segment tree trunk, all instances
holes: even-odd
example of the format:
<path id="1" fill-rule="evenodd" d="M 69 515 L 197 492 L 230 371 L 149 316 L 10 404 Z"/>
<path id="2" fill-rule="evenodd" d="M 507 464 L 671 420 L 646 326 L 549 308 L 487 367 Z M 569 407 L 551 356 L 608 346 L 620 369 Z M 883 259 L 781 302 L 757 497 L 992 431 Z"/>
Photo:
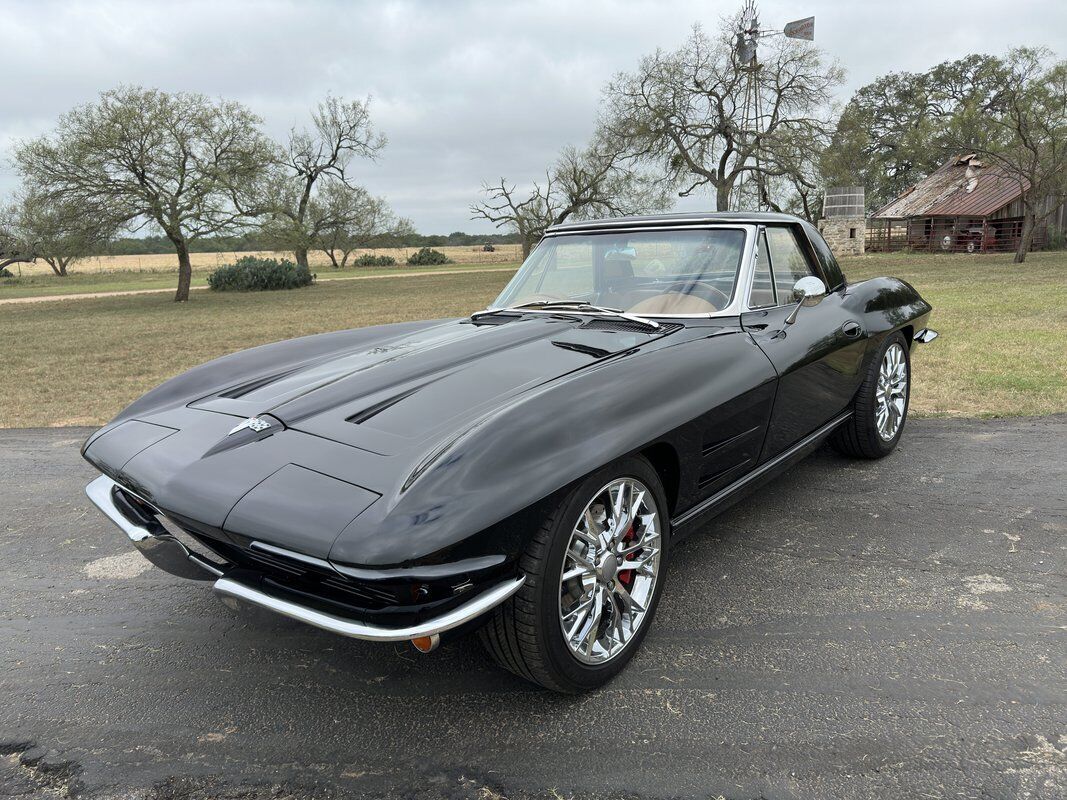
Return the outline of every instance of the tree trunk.
<path id="1" fill-rule="evenodd" d="M 529 236 L 522 236 L 522 253 L 523 261 L 525 261 L 529 256 L 533 246 L 533 238 Z"/>
<path id="2" fill-rule="evenodd" d="M 1031 212 L 1025 211 L 1019 242 L 1014 258 L 1014 263 L 1024 263 L 1027 253 L 1032 245 L 1033 240 L 1036 229 L 1034 216 Z"/>
<path id="3" fill-rule="evenodd" d="M 716 211 L 730 211 L 730 195 L 732 184 L 725 182 L 716 186 Z"/>
<path id="4" fill-rule="evenodd" d="M 187 243 L 181 236 L 171 237 L 175 246 L 179 262 L 179 274 L 178 285 L 175 297 L 175 302 L 184 302 L 188 301 L 191 281 L 191 261 Z"/>
<path id="5" fill-rule="evenodd" d="M 298 266 L 309 269 L 308 258 L 308 249 L 306 248 L 295 248 L 294 253 L 295 259 Z"/>

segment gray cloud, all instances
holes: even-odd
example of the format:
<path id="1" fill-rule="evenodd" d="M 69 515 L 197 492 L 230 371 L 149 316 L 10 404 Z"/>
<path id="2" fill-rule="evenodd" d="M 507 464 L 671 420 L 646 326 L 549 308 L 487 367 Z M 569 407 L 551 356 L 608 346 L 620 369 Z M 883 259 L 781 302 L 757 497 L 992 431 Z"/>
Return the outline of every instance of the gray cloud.
<path id="1" fill-rule="evenodd" d="M 0 89 L 0 153 L 14 140 L 48 131 L 59 114 L 121 82 L 192 91 L 241 100 L 263 117 L 266 130 L 280 138 L 293 125 L 303 125 L 309 108 L 325 94 L 374 97 L 374 117 L 391 142 L 378 163 L 363 165 L 361 178 L 374 192 L 383 194 L 422 231 L 486 230 L 484 223 L 470 222 L 467 207 L 478 196 L 481 181 L 504 175 L 521 183 L 537 177 L 563 144 L 583 142 L 591 132 L 602 85 L 614 72 L 631 68 L 644 53 L 678 45 L 694 21 L 712 27 L 741 3 L 675 2 L 437 2 L 212 2 L 5 3 L 0 10 L 0 52 L 4 53 Z M 819 44 L 849 70 L 842 96 L 885 71 L 918 69 L 971 52 L 1000 52 L 1020 44 L 1045 45 L 1067 56 L 1067 4 L 1055 2 L 938 2 L 906 0 L 892 4 L 793 1 L 759 3 L 763 22 L 776 25 L 814 12 Z M 7 164 L 0 168 L 0 194 L 12 190 L 17 179 Z M 689 198 L 684 207 L 710 207 L 708 199 Z"/>

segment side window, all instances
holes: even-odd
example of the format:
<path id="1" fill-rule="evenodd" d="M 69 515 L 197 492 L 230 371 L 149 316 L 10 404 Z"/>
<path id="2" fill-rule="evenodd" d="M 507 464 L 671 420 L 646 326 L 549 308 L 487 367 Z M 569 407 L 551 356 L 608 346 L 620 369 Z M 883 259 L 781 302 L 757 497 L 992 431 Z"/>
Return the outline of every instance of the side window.
<path id="1" fill-rule="evenodd" d="M 772 278 L 772 274 L 766 234 L 761 231 L 758 242 L 754 275 L 749 300 L 749 307 L 753 309 L 771 307 L 777 305 L 774 282 Z"/>
<path id="2" fill-rule="evenodd" d="M 794 284 L 801 278 L 815 274 L 798 243 L 792 230 L 784 227 L 768 227 L 766 230 L 770 257 L 773 267 L 774 281 L 777 291 L 778 304 L 785 304 L 792 301 Z"/>

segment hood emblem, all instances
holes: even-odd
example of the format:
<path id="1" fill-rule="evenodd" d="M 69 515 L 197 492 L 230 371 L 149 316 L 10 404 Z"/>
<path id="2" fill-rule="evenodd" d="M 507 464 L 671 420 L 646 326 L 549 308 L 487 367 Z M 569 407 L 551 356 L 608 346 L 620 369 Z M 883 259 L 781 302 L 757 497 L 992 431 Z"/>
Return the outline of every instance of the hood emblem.
<path id="1" fill-rule="evenodd" d="M 272 426 L 271 422 L 265 419 L 254 417 L 250 417 L 237 425 L 226 435 L 233 435 L 244 429 L 249 429 L 255 432 L 261 432 L 268 429 Z"/>

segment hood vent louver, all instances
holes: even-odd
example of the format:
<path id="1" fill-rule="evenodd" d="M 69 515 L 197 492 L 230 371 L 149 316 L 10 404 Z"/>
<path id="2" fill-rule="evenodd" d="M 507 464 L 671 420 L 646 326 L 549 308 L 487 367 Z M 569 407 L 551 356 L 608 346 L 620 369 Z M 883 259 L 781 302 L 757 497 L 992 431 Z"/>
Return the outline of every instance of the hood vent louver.
<path id="1" fill-rule="evenodd" d="M 622 332 L 638 332 L 656 336 L 666 335 L 683 327 L 680 323 L 660 323 L 660 327 L 654 330 L 643 324 L 622 318 L 598 317 L 585 322 L 580 328 L 588 330 L 598 330 Z"/>
<path id="2" fill-rule="evenodd" d="M 564 349 L 585 354 L 597 359 L 606 357 L 611 355 L 611 351 L 604 349 L 580 343 L 564 341 L 551 341 L 554 346 Z"/>
<path id="3" fill-rule="evenodd" d="M 346 418 L 346 421 L 355 424 L 361 424 L 367 421 L 423 388 L 423 384 L 388 398 L 366 408 Z"/>
<path id="4" fill-rule="evenodd" d="M 286 371 L 263 377 L 244 383 L 220 393 L 217 397 L 229 399 L 238 399 L 247 394 L 281 379 L 295 371 L 296 370 L 286 370 Z"/>
<path id="5" fill-rule="evenodd" d="M 497 313 L 495 314 L 487 314 L 483 316 L 478 316 L 469 320 L 465 321 L 465 324 L 472 324 L 476 326 L 496 326 L 505 324 L 516 320 L 521 319 L 521 315 L 512 313 Z"/>

